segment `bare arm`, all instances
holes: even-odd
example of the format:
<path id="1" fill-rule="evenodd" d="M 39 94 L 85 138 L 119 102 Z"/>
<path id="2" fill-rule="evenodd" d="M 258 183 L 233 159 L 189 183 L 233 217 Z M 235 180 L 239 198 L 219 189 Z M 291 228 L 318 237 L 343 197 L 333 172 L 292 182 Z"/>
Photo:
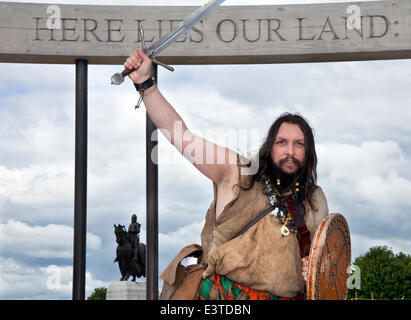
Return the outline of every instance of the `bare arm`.
<path id="1" fill-rule="evenodd" d="M 166 137 L 177 149 L 182 154 L 201 172 L 217 184 L 226 183 L 233 180 L 235 184 L 237 180 L 237 154 L 233 151 L 227 148 L 212 143 L 190 131 L 181 117 L 162 95 L 155 84 L 154 86 L 146 90 L 144 94 L 144 104 L 149 115 L 156 127 L 160 129 Z M 127 60 L 124 65 L 127 68 L 134 68 L 138 69 L 129 75 L 130 79 L 135 83 L 142 83 L 150 77 L 151 62 L 141 49 L 137 49 Z"/>

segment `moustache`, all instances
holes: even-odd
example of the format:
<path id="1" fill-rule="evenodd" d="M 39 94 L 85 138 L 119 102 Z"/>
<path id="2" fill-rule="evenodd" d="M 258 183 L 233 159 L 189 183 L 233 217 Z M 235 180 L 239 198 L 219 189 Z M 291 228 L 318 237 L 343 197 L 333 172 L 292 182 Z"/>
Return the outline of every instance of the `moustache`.
<path id="1" fill-rule="evenodd" d="M 297 159 L 291 156 L 289 157 L 287 157 L 281 160 L 280 161 L 280 165 L 281 165 L 287 162 L 293 162 L 299 167 L 301 167 L 301 161 L 300 161 Z"/>

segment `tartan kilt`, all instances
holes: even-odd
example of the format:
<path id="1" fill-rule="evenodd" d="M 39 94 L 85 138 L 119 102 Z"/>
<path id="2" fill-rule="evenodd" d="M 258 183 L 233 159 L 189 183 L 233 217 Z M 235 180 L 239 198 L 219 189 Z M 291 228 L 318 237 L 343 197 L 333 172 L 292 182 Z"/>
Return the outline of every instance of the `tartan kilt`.
<path id="1" fill-rule="evenodd" d="M 232 281 L 228 278 L 223 275 L 222 276 L 216 273 L 207 278 L 203 281 L 200 287 L 199 294 L 200 300 L 303 300 L 304 298 L 302 294 L 297 295 L 296 297 L 290 298 L 280 297 L 272 294 L 268 292 L 255 290 L 239 284 Z"/>

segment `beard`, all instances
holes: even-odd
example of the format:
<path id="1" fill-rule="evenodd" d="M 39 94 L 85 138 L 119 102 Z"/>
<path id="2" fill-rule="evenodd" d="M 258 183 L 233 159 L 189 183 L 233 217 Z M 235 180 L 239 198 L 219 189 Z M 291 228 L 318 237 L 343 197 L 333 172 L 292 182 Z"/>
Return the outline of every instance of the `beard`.
<path id="1" fill-rule="evenodd" d="M 273 183 L 277 183 L 276 182 L 279 178 L 281 183 L 280 188 L 283 191 L 290 187 L 294 183 L 301 178 L 304 164 L 300 161 L 292 157 L 288 157 L 280 160 L 280 166 L 278 166 L 274 163 L 272 159 L 269 163 L 267 170 L 267 173 Z M 283 170 L 281 167 L 284 163 L 291 160 L 296 164 L 297 168 L 295 171 L 290 173 Z"/>

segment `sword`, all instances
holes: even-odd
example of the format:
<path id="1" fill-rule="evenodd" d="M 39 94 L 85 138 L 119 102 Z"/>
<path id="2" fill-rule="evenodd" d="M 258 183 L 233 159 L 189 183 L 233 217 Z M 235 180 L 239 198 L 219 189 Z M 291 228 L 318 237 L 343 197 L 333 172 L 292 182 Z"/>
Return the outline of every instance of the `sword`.
<path id="1" fill-rule="evenodd" d="M 175 69 L 170 66 L 166 65 L 155 59 L 155 57 L 159 54 L 171 44 L 176 41 L 179 37 L 185 33 L 190 29 L 197 23 L 218 7 L 224 0 L 209 0 L 206 4 L 199 8 L 195 11 L 183 21 L 153 44 L 148 48 L 146 48 L 144 40 L 144 31 L 142 26 L 140 24 L 139 32 L 142 43 L 142 49 L 153 62 L 164 67 L 172 72 Z M 120 73 L 114 74 L 111 78 L 111 84 L 119 85 L 124 82 L 124 77 L 137 69 L 125 69 Z"/>

